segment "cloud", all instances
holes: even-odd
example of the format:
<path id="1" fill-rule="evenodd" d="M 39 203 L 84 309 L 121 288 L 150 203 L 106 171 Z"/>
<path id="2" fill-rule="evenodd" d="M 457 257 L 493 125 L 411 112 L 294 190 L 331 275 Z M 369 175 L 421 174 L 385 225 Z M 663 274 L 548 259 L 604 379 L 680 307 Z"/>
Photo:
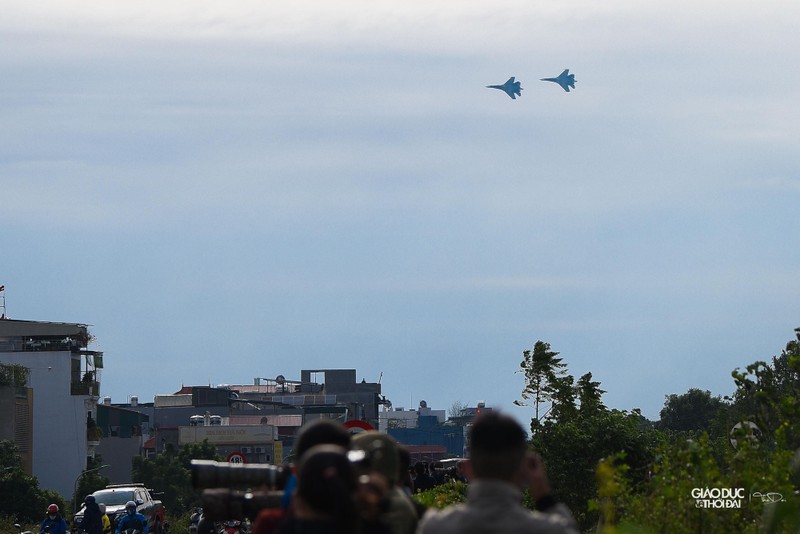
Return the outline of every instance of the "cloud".
<path id="1" fill-rule="evenodd" d="M 53 0 L 46 0 L 35 3 L 11 3 L 4 7 L 6 31 L 83 35 L 112 39 L 240 41 L 282 43 L 291 46 L 303 43 L 331 46 L 380 46 L 391 49 L 481 53 L 490 50 L 512 54 L 547 46 L 552 50 L 575 51 L 589 47 L 596 50 L 634 48 L 650 44 L 668 45 L 679 50 L 690 50 L 698 43 L 714 46 L 713 34 L 736 35 L 742 51 L 754 45 L 776 45 L 782 42 L 781 35 L 788 36 L 798 10 L 796 4 L 786 1 L 772 2 L 768 7 L 751 4 L 733 4 L 716 0 L 699 4 L 686 0 L 662 4 L 646 4 L 624 0 L 599 3 L 586 0 L 566 0 L 561 2 L 509 0 L 488 3 L 476 0 L 446 1 L 431 3 L 388 1 L 344 0 L 334 4 L 320 0 L 286 3 L 267 3 L 250 0 L 223 4 L 209 0 L 163 2 L 148 0 L 132 3 L 105 3 L 92 0 L 80 0 L 67 4 Z M 756 33 L 769 36 L 767 44 L 750 38 Z"/>

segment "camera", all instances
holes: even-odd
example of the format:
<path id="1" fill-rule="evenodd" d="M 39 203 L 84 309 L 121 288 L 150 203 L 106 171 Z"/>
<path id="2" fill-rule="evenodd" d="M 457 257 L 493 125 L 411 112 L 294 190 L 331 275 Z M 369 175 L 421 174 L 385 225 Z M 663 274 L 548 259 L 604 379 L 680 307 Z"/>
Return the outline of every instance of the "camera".
<path id="1" fill-rule="evenodd" d="M 239 489 L 257 489 L 280 490 L 284 488 L 291 472 L 286 467 L 269 464 L 233 464 L 208 460 L 191 460 L 191 467 L 192 485 L 198 489 L 218 488 Z"/>
<path id="2" fill-rule="evenodd" d="M 204 518 L 213 521 L 254 519 L 262 509 L 279 507 L 285 485 L 291 473 L 289 468 L 267 464 L 234 464 L 205 460 L 191 460 L 191 473 L 193 488 L 203 489 L 201 497 Z"/>

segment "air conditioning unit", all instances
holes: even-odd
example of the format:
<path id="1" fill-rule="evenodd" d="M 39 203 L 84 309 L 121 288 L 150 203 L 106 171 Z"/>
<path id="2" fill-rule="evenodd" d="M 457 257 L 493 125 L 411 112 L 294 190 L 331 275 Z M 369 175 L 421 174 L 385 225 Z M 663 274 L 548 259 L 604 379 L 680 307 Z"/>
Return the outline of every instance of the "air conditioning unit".
<path id="1" fill-rule="evenodd" d="M 253 450 L 254 453 L 266 453 L 266 448 L 264 447 L 254 447 Z"/>
<path id="2" fill-rule="evenodd" d="M 241 451 L 243 454 L 249 454 L 253 452 L 252 448 L 250 447 L 243 447 L 242 446 Z"/>

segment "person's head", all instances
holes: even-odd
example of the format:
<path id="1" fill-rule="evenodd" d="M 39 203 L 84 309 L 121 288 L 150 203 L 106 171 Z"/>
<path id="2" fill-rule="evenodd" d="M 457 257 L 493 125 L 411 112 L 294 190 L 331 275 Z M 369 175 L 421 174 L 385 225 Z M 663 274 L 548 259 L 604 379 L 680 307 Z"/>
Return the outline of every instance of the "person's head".
<path id="1" fill-rule="evenodd" d="M 347 429 L 341 424 L 329 419 L 319 419 L 306 424 L 299 432 L 294 448 L 295 462 L 299 462 L 302 455 L 311 448 L 317 445 L 328 444 L 335 445 L 343 448 L 348 449 L 350 445 L 350 435 Z"/>
<path id="2" fill-rule="evenodd" d="M 413 468 L 410 464 L 410 453 L 408 449 L 398 443 L 397 452 L 398 450 L 398 475 L 397 482 L 399 486 L 405 486 L 409 488 L 413 488 L 410 476 Z"/>
<path id="3" fill-rule="evenodd" d="M 105 514 L 106 512 L 106 506 L 104 503 L 100 503 L 98 504 L 101 514 Z"/>
<path id="4" fill-rule="evenodd" d="M 47 514 L 50 519 L 55 519 L 59 512 L 59 507 L 55 504 L 50 504 L 47 509 Z"/>
<path id="5" fill-rule="evenodd" d="M 351 441 L 351 448 L 355 451 L 362 451 L 365 457 L 364 462 L 370 471 L 377 472 L 385 477 L 390 487 L 394 486 L 398 479 L 398 475 L 399 455 L 397 442 L 390 436 L 381 432 L 375 431 L 367 431 L 354 435 Z"/>
<path id="6" fill-rule="evenodd" d="M 459 460 L 455 465 L 455 470 L 457 474 L 462 475 L 464 474 L 465 462 L 464 460 Z"/>
<path id="7" fill-rule="evenodd" d="M 137 507 L 135 502 L 133 501 L 128 501 L 125 505 L 125 510 L 127 515 L 131 516 L 135 515 L 137 511 Z"/>
<path id="8" fill-rule="evenodd" d="M 420 475 L 425 473 L 425 465 L 423 462 L 419 461 L 417 462 L 416 462 L 414 466 L 414 470 L 417 475 Z"/>
<path id="9" fill-rule="evenodd" d="M 85 497 L 84 501 L 87 506 L 96 502 L 96 500 L 94 496 L 90 494 Z"/>
<path id="10" fill-rule="evenodd" d="M 333 445 L 316 445 L 305 452 L 298 465 L 298 483 L 296 493 L 298 501 L 298 514 L 308 511 L 313 516 L 322 516 L 334 521 L 341 532 L 345 532 L 353 528 L 356 515 L 354 496 L 356 488 L 356 474 L 348 458 L 346 449 Z"/>
<path id="11" fill-rule="evenodd" d="M 511 417 L 494 412 L 486 412 L 476 418 L 470 433 L 470 464 L 474 478 L 487 478 L 514 481 L 519 474 L 527 449 L 525 432 L 519 424 Z"/>

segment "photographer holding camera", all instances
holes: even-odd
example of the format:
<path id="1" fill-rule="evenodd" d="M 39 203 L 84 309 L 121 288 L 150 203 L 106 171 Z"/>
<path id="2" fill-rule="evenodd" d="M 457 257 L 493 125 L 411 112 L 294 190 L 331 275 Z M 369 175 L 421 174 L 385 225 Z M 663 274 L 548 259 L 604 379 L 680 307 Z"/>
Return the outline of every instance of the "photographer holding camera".
<path id="1" fill-rule="evenodd" d="M 526 437 L 522 427 L 511 417 L 494 412 L 488 412 L 476 418 L 470 433 L 471 453 L 465 467 L 469 474 L 470 482 L 466 502 L 448 507 L 439 511 L 429 510 L 420 523 L 417 534 L 481 534 L 489 532 L 497 534 L 562 533 L 577 534 L 577 524 L 566 506 L 551 497 L 549 483 L 540 458 L 527 450 Z M 535 512 L 522 506 L 522 487 L 527 487 L 535 501 Z"/>

